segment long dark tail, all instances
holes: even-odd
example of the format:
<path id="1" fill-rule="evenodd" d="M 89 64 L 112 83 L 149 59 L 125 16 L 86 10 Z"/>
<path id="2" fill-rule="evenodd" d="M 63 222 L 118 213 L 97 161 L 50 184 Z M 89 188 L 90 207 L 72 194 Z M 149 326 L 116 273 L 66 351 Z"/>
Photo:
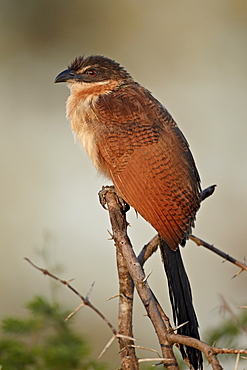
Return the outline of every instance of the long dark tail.
<path id="1" fill-rule="evenodd" d="M 168 281 L 170 299 L 172 307 L 174 323 L 177 326 L 188 321 L 189 322 L 176 331 L 180 334 L 185 335 L 200 339 L 198 328 L 198 323 L 192 300 L 192 295 L 189 281 L 185 270 L 180 251 L 178 248 L 176 251 L 170 249 L 163 239 L 161 239 L 160 246 L 162 258 L 163 258 L 164 266 Z M 191 347 L 181 346 L 180 349 L 183 357 L 187 357 L 195 370 L 203 369 L 202 356 L 200 351 Z"/>

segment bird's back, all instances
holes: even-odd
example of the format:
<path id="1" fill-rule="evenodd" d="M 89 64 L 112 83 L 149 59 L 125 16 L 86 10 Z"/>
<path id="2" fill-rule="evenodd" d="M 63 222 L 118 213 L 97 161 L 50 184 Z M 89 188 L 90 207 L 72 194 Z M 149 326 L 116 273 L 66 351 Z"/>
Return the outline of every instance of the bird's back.
<path id="1" fill-rule="evenodd" d="M 97 117 L 99 127 L 96 139 L 100 162 L 106 166 L 115 186 L 122 197 L 154 227 L 172 249 L 176 249 L 181 242 L 186 238 L 193 225 L 196 213 L 200 204 L 200 180 L 188 143 L 172 118 L 163 106 L 145 89 L 134 83 L 117 89 L 109 94 L 100 96 L 95 106 L 94 110 Z"/>

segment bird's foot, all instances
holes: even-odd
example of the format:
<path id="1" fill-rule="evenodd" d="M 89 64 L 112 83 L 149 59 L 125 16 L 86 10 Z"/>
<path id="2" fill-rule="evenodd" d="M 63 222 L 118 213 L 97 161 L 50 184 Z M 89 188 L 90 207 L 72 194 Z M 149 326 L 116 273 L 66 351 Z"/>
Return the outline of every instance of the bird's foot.
<path id="1" fill-rule="evenodd" d="M 130 209 L 130 208 L 129 204 L 124 201 L 124 199 L 119 196 L 114 186 L 102 186 L 102 188 L 99 192 L 98 194 L 99 196 L 99 201 L 103 208 L 107 210 L 106 204 L 107 204 L 105 196 L 107 192 L 114 192 L 116 195 L 118 199 L 118 201 L 121 207 L 122 212 L 125 213 Z"/>

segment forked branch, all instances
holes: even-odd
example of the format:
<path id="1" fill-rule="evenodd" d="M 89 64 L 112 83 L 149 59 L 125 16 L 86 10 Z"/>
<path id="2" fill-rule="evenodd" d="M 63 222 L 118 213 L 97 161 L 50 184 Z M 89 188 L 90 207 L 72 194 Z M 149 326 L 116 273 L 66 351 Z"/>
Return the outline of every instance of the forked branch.
<path id="1" fill-rule="evenodd" d="M 122 201 L 111 191 L 107 194 L 107 189 L 104 195 L 109 213 L 113 232 L 113 237 L 116 247 L 120 249 L 126 261 L 126 265 L 133 280 L 139 295 L 144 304 L 147 303 L 145 294 L 147 294 L 146 289 L 149 290 L 150 299 L 155 304 L 147 311 L 157 334 L 160 328 L 156 325 L 162 325 L 162 330 L 165 330 L 165 340 L 170 344 L 181 344 L 196 348 L 203 352 L 214 370 L 218 370 L 223 369 L 216 357 L 218 353 L 235 353 L 247 354 L 247 350 L 243 349 L 222 349 L 210 346 L 194 338 L 176 334 L 171 330 L 169 329 L 169 325 L 164 325 L 165 320 L 157 321 L 152 317 L 156 315 L 157 309 L 161 316 L 163 311 L 148 285 L 144 285 L 144 281 L 146 284 L 146 278 L 143 279 L 143 272 L 142 267 L 145 262 L 158 247 L 158 236 L 155 236 L 147 246 L 146 245 L 139 255 L 137 261 L 127 234 L 127 222 L 125 218 L 125 213 L 121 207 Z M 211 186 L 211 190 L 206 189 L 205 196 L 201 199 L 203 200 L 213 193 Z M 169 369 L 177 367 L 176 363 L 172 364 L 167 362 L 166 366 L 169 366 Z M 139 285 L 142 278 L 142 290 Z M 160 362 L 165 366 L 164 361 Z M 163 357 L 167 358 L 163 352 Z"/>
<path id="2" fill-rule="evenodd" d="M 46 269 L 41 268 L 36 265 L 27 258 L 25 258 L 31 265 L 43 273 L 65 285 L 77 295 L 81 299 L 82 303 L 70 314 L 68 318 L 77 312 L 84 305 L 88 306 L 101 317 L 113 333 L 112 337 L 103 350 L 101 355 L 117 337 L 119 339 L 122 361 L 122 370 L 130 369 L 133 370 L 138 370 L 138 363 L 142 361 L 137 359 L 134 351 L 137 346 L 133 345 L 132 321 L 133 285 L 134 284 L 155 329 L 160 343 L 162 355 L 159 363 L 171 370 L 179 370 L 178 366 L 172 350 L 172 345 L 177 345 L 181 344 L 196 348 L 203 352 L 214 370 L 221 370 L 222 368 L 216 356 L 220 353 L 247 354 L 247 349 L 239 349 L 218 348 L 210 346 L 194 338 L 176 334 L 170 325 L 169 319 L 165 314 L 151 290 L 148 284 L 147 279 L 142 268 L 145 262 L 154 252 L 158 246 L 158 236 L 154 237 L 149 244 L 145 246 L 137 258 L 134 253 L 129 239 L 127 233 L 127 228 L 128 224 L 126 220 L 125 213 L 128 207 L 114 192 L 105 189 L 104 197 L 109 213 L 113 232 L 113 236 L 117 249 L 117 259 L 120 282 L 120 328 L 119 333 L 108 320 L 96 307 L 92 305 L 89 299 L 89 293 L 85 298 L 75 289 L 71 286 L 70 281 L 66 281 L 59 278 L 51 273 Z M 191 235 L 190 238 L 199 245 L 202 245 L 218 254 L 224 258 L 240 267 L 242 271 L 247 269 L 246 265 L 238 261 L 207 243 L 196 237 Z M 214 192 L 214 186 L 206 189 L 203 193 L 202 201 Z"/>

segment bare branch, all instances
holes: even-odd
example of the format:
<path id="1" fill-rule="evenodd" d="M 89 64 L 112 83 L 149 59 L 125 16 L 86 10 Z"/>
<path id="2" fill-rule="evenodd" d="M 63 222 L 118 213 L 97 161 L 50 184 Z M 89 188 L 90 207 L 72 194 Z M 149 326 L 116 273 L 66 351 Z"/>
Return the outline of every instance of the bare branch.
<path id="1" fill-rule="evenodd" d="M 116 193 L 112 192 L 105 192 L 104 196 L 109 213 L 115 242 L 116 246 L 120 251 L 123 256 L 129 272 L 139 295 L 143 303 L 148 315 L 152 322 L 158 337 L 160 343 L 162 354 L 165 359 L 170 359 L 169 364 L 169 370 L 178 370 L 177 363 L 167 336 L 168 331 L 161 314 L 157 306 L 157 302 L 148 285 L 147 281 L 145 281 L 145 275 L 138 260 L 137 259 L 134 253 L 129 239 L 127 233 L 127 222 Z"/>
<path id="2" fill-rule="evenodd" d="M 213 370 L 221 370 L 223 369 L 218 360 L 214 351 L 214 347 L 212 347 L 201 341 L 197 339 L 190 337 L 178 334 L 174 334 L 170 333 L 169 336 L 169 340 L 170 340 L 174 343 L 181 344 L 196 348 L 197 349 L 204 353 L 207 358 L 208 361 L 211 365 Z"/>
<path id="3" fill-rule="evenodd" d="M 169 362 L 171 362 L 171 359 L 162 358 L 158 357 L 159 358 L 148 358 L 140 359 L 139 358 L 138 363 L 151 362 L 155 361 L 159 361 L 159 363 L 155 364 L 155 366 L 162 365 L 165 361 L 166 365 L 167 366 L 171 367 L 170 366 Z M 172 367 L 172 364 L 171 365 Z"/>
<path id="4" fill-rule="evenodd" d="M 238 353 L 236 357 L 236 360 L 234 370 L 238 370 L 239 360 L 240 358 L 240 354 Z"/>
<path id="5" fill-rule="evenodd" d="M 40 271 L 45 275 L 47 275 L 53 279 L 56 280 L 65 285 L 71 290 L 82 300 L 83 304 L 78 307 L 75 311 L 79 309 L 80 307 L 84 305 L 90 307 L 97 315 L 101 317 L 101 318 L 107 325 L 115 336 L 116 335 L 118 334 L 115 328 L 114 327 L 104 315 L 93 305 L 91 303 L 88 299 L 83 297 L 77 290 L 70 285 L 69 281 L 71 281 L 72 280 L 66 281 L 61 279 L 51 273 L 46 269 L 41 268 L 36 265 L 28 258 L 23 258 L 28 262 L 35 268 Z"/>
<path id="6" fill-rule="evenodd" d="M 194 235 L 189 235 L 189 239 L 196 243 L 198 246 L 202 246 L 210 250 L 215 253 L 221 257 L 225 260 L 234 264 L 240 268 L 239 272 L 238 272 L 232 277 L 234 278 L 240 274 L 242 272 L 247 270 L 247 266 L 245 262 L 241 262 L 237 260 L 233 257 L 210 244 L 198 237 Z M 159 243 L 159 237 L 157 233 L 150 241 L 147 245 L 145 245 L 141 251 L 138 256 L 138 259 L 141 265 L 142 266 L 143 266 L 148 258 L 157 250 Z"/>
<path id="7" fill-rule="evenodd" d="M 118 271 L 119 281 L 119 301 L 118 324 L 118 332 L 124 336 L 133 337 L 133 329 L 132 331 L 133 323 L 132 325 L 134 287 L 132 279 L 130 275 L 126 266 L 125 260 L 119 248 L 116 248 L 116 255 Z M 124 340 L 119 340 L 119 344 L 121 360 L 121 368 L 124 370 L 126 369 L 131 370 L 138 370 L 138 361 L 135 353 L 135 349 L 132 347 L 133 343 L 133 339 L 126 339 Z"/>
<path id="8" fill-rule="evenodd" d="M 215 354 L 239 354 L 237 353 L 242 354 L 246 354 L 247 356 L 247 349 L 237 349 L 221 348 L 213 347 L 213 350 Z"/>
<path id="9" fill-rule="evenodd" d="M 149 242 L 149 243 L 144 246 L 138 256 L 138 259 L 141 266 L 144 266 L 145 262 L 150 258 L 152 254 L 156 252 L 159 245 L 159 237 L 157 233 Z"/>
<path id="10" fill-rule="evenodd" d="M 67 321 L 73 316 L 84 306 L 85 306 L 85 304 L 83 301 L 77 308 L 68 315 L 65 319 L 65 321 Z"/>
<path id="11" fill-rule="evenodd" d="M 152 349 L 145 347 L 136 345 L 132 345 L 132 347 L 139 349 L 141 349 L 156 353 L 159 357 L 160 359 L 161 357 L 158 352 L 157 350 Z"/>
<path id="12" fill-rule="evenodd" d="M 114 335 L 113 335 L 107 343 L 99 355 L 98 358 L 99 359 L 101 358 L 108 348 L 109 348 L 116 338 L 118 338 L 131 341 L 137 341 L 137 339 L 124 335 L 118 334 Z M 130 369 L 133 367 L 128 367 L 128 369 Z"/>
<path id="13" fill-rule="evenodd" d="M 247 266 L 246 264 L 239 261 L 222 251 L 218 249 L 212 245 L 193 235 L 190 235 L 190 239 L 195 242 L 198 246 L 202 246 L 210 250 L 223 258 L 228 261 L 236 265 L 241 268 L 241 271 L 247 270 Z M 237 276 L 239 274 L 238 272 Z"/>
<path id="14" fill-rule="evenodd" d="M 116 338 L 116 337 L 117 336 L 113 335 L 103 349 L 99 355 L 98 358 L 99 359 L 101 358 L 108 348 L 109 348 Z"/>
<path id="15" fill-rule="evenodd" d="M 81 304 L 72 312 L 67 316 L 66 321 L 72 317 L 81 307 L 86 306 L 90 307 L 94 312 L 96 312 L 112 331 L 113 335 L 100 354 L 99 356 L 100 358 L 109 347 L 116 338 L 118 338 L 120 343 L 121 347 L 127 350 L 128 355 L 132 354 L 132 359 L 136 358 L 135 357 L 134 349 L 128 345 L 130 343 L 132 344 L 135 339 L 133 337 L 132 332 L 128 335 L 123 335 L 123 333 L 118 333 L 111 323 L 109 321 L 96 307 L 92 305 L 89 299 L 90 294 L 91 294 L 94 283 L 91 286 L 87 294 L 86 298 L 84 297 L 74 288 L 68 283 L 72 280 L 66 281 L 61 279 L 56 276 L 48 271 L 47 269 L 41 268 L 36 265 L 28 258 L 23 258 L 28 262 L 35 268 L 40 271 L 45 275 L 47 275 L 52 278 L 67 286 L 71 290 L 82 300 L 82 304 Z M 125 355 L 125 359 L 132 365 L 128 369 L 133 370 L 138 369 L 138 364 L 137 359 L 131 363 L 129 356 Z M 136 366 L 131 364 L 136 362 Z"/>
<path id="16" fill-rule="evenodd" d="M 204 353 L 207 358 L 213 369 L 222 369 L 222 368 L 218 361 L 216 357 L 217 354 L 243 354 L 241 355 L 246 354 L 247 356 L 247 349 L 238 349 L 220 348 L 212 346 L 210 346 L 207 344 L 194 338 L 189 337 L 177 334 L 171 334 L 173 333 L 169 334 L 169 338 L 174 344 L 176 343 L 181 344 L 185 344 L 198 349 Z"/>
<path id="17" fill-rule="evenodd" d="M 91 286 L 88 292 L 87 291 L 86 300 L 89 300 L 89 298 L 92 292 L 95 282 L 94 281 L 91 285 Z"/>

